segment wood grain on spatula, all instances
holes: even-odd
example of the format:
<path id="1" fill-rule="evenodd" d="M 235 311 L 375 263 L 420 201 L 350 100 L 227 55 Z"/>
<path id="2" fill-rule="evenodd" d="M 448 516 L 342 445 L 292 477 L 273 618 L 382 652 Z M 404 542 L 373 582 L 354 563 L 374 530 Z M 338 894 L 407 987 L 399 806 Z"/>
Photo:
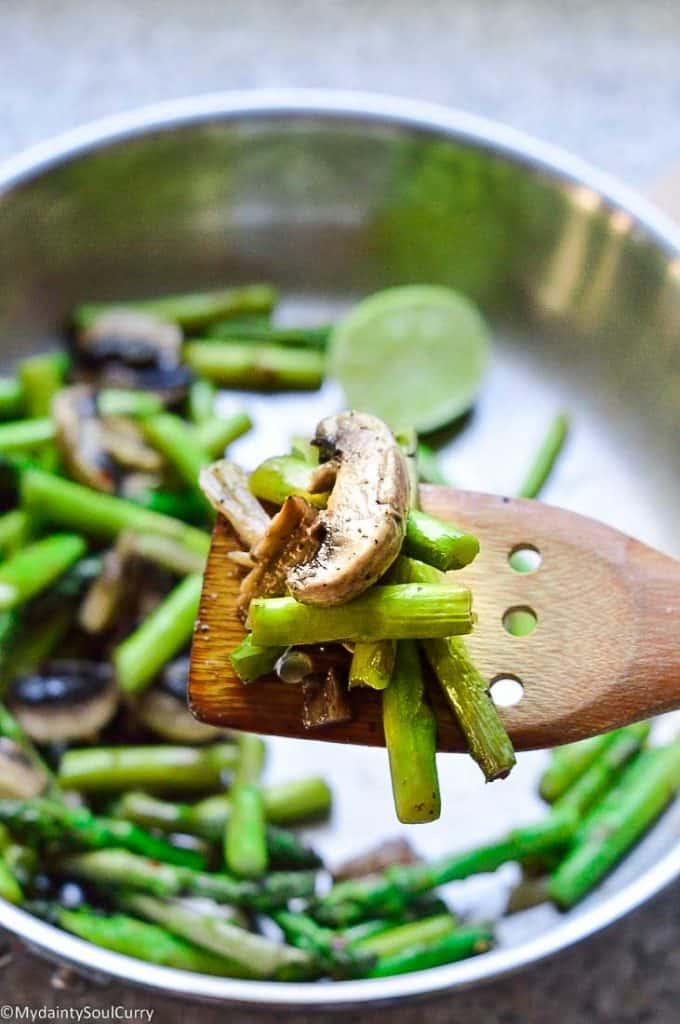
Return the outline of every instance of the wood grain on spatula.
<path id="1" fill-rule="evenodd" d="M 506 676 L 520 681 L 524 691 L 520 702 L 500 710 L 517 750 L 557 745 L 603 731 L 680 706 L 680 563 L 596 521 L 537 502 L 423 485 L 419 496 L 423 510 L 477 534 L 481 547 L 478 559 L 452 577 L 471 588 L 478 624 L 465 639 L 476 665 L 490 682 Z M 189 692 L 192 710 L 204 722 L 258 733 L 368 745 L 384 745 L 380 695 L 366 689 L 351 691 L 355 719 L 347 724 L 306 731 L 301 720 L 301 688 L 270 677 L 246 686 L 234 674 L 228 656 L 245 635 L 234 609 L 240 578 L 226 554 L 239 546 L 227 522 L 219 516 L 214 530 L 193 643 Z M 458 727 L 434 680 L 428 687 L 438 722 L 439 750 L 465 750 Z M 535 630 L 525 637 L 508 634 L 502 620 L 511 608 L 531 608 L 537 619 Z M 517 573 L 508 562 L 512 550 L 527 546 L 540 552 L 541 564 L 534 572 Z"/>

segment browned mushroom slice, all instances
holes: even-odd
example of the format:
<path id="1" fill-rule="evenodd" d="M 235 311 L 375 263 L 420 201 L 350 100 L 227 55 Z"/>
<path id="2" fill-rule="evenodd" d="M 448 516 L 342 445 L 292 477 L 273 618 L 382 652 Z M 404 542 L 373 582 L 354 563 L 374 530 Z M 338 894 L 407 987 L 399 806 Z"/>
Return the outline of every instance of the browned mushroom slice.
<path id="1" fill-rule="evenodd" d="M 287 498 L 279 511 L 271 520 L 265 533 L 252 549 L 251 553 L 255 566 L 242 581 L 237 604 L 238 612 L 245 618 L 252 598 L 262 596 L 281 596 L 287 593 L 287 575 L 290 569 L 309 558 L 318 549 L 320 541 L 315 531 L 318 514 L 303 498 L 295 496 Z"/>
<path id="2" fill-rule="evenodd" d="M 319 676 L 307 678 L 302 684 L 303 707 L 302 712 L 302 722 L 305 729 L 315 729 L 349 721 L 352 717 L 352 705 L 346 682 L 341 674 L 335 667 L 330 667 L 325 677 Z"/>
<path id="3" fill-rule="evenodd" d="M 326 509 L 317 514 L 316 535 L 320 541 L 319 549 L 290 569 L 287 575 L 288 589 L 297 600 L 303 603 L 326 606 L 344 603 L 360 595 L 382 576 L 398 555 L 403 541 L 410 499 L 410 483 L 406 459 L 390 430 L 382 421 L 368 414 L 349 411 L 323 420 L 318 426 L 314 442 L 319 447 L 322 463 L 314 475 L 313 490 L 324 490 L 333 485 Z"/>
<path id="4" fill-rule="evenodd" d="M 11 684 L 7 705 L 26 733 L 37 742 L 43 744 L 93 738 L 112 718 L 118 705 L 118 695 L 111 668 L 106 662 L 74 661 L 54 661 L 38 673 L 20 677 Z"/>
<path id="5" fill-rule="evenodd" d="M 122 605 L 125 600 L 130 604 L 137 604 L 138 592 L 144 584 L 144 561 L 136 553 L 133 535 L 121 534 L 114 548 L 108 551 L 104 557 L 100 575 L 94 580 L 84 598 L 79 610 L 79 624 L 85 632 L 96 635 L 110 631 L 118 621 Z"/>
<path id="6" fill-rule="evenodd" d="M 205 743 L 215 739 L 223 731 L 200 722 L 189 711 L 187 703 L 187 690 L 189 667 L 189 657 L 185 654 L 174 659 L 165 666 L 154 686 L 145 692 L 134 705 L 134 716 L 145 726 L 159 737 L 169 742 L 182 744 Z"/>
<path id="7" fill-rule="evenodd" d="M 409 841 L 403 837 L 396 837 L 382 842 L 375 847 L 343 862 L 332 871 L 333 878 L 338 881 L 363 877 L 371 874 L 378 873 L 393 865 L 407 865 L 416 863 L 420 860 Z"/>
<path id="8" fill-rule="evenodd" d="M 32 759 L 21 748 L 17 743 L 4 737 L 0 737 L 0 798 L 29 799 L 39 795 L 45 790 L 48 780 L 46 772 Z"/>
<path id="9" fill-rule="evenodd" d="M 250 492 L 248 484 L 248 474 L 238 466 L 226 459 L 222 459 L 201 470 L 199 482 L 204 494 L 213 507 L 227 519 L 246 548 L 251 549 L 261 538 L 270 525 L 270 518 L 259 502 Z"/>
<path id="10" fill-rule="evenodd" d="M 53 400 L 52 410 L 56 431 L 56 442 L 67 470 L 74 479 L 95 489 L 111 493 L 115 490 L 117 473 L 115 464 L 107 451 L 103 448 L 101 422 L 97 415 L 95 393 L 85 385 L 77 385 L 60 390 Z"/>
<path id="11" fill-rule="evenodd" d="M 165 461 L 160 453 L 146 442 L 143 432 L 137 423 L 126 417 L 111 416 L 101 419 L 101 440 L 102 446 L 118 465 L 125 469 L 146 474 L 161 474 L 165 467 Z"/>

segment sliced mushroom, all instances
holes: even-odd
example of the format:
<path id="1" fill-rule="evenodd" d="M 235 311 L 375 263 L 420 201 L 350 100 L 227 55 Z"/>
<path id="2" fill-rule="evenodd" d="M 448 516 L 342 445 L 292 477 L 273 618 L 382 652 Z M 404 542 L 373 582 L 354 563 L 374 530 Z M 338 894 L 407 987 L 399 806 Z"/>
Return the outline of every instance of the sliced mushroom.
<path id="1" fill-rule="evenodd" d="M 410 842 L 405 837 L 396 837 L 382 842 L 375 847 L 345 861 L 332 871 L 333 877 L 336 881 L 363 877 L 367 875 L 378 873 L 393 865 L 407 865 L 418 863 L 420 859 L 415 852 Z"/>
<path id="2" fill-rule="evenodd" d="M 129 608 L 136 608 L 138 593 L 144 582 L 144 562 L 136 553 L 133 536 L 124 533 L 120 535 L 114 548 L 108 551 L 104 557 L 100 574 L 92 583 L 84 598 L 79 610 L 78 620 L 81 627 L 85 632 L 96 635 L 107 632 L 116 625 L 123 603 L 127 602 Z"/>
<path id="3" fill-rule="evenodd" d="M 270 518 L 259 502 L 250 492 L 248 484 L 248 474 L 238 466 L 226 459 L 222 459 L 201 470 L 199 481 L 201 489 L 212 506 L 227 519 L 245 547 L 249 549 L 254 547 L 268 528 L 270 523 Z"/>
<path id="4" fill-rule="evenodd" d="M 10 709 L 24 730 L 32 739 L 41 744 L 58 743 L 94 737 L 111 720 L 118 706 L 118 694 L 110 666 L 104 663 L 89 661 L 54 661 L 40 672 L 17 678 L 10 688 L 8 702 Z"/>
<path id="5" fill-rule="evenodd" d="M 352 717 L 352 705 L 346 682 L 336 667 L 330 667 L 325 676 L 309 676 L 302 684 L 303 707 L 302 712 L 302 722 L 305 729 L 314 729 L 349 721 Z"/>
<path id="6" fill-rule="evenodd" d="M 76 348 L 87 377 L 100 385 L 126 387 L 157 391 L 172 400 L 179 400 L 185 392 L 190 378 L 187 369 L 181 365 L 182 332 L 177 325 L 154 315 L 121 307 L 102 314 L 94 319 L 76 338 Z"/>
<path id="7" fill-rule="evenodd" d="M 124 417 L 105 417 L 101 422 L 101 442 L 103 447 L 119 466 L 125 469 L 146 474 L 161 474 L 165 467 L 165 461 L 158 451 L 148 444 L 139 425 L 131 419 Z"/>
<path id="8" fill-rule="evenodd" d="M 318 550 L 286 573 L 289 592 L 302 603 L 326 606 L 344 603 L 360 595 L 382 576 L 398 555 L 403 541 L 410 499 L 410 483 L 406 459 L 388 427 L 380 420 L 368 414 L 349 411 L 324 419 L 317 428 L 314 444 L 319 447 L 321 463 L 313 478 L 313 489 L 319 491 L 332 489 L 326 509 L 318 513 L 314 533 L 319 542 Z"/>
<path id="9" fill-rule="evenodd" d="M 30 799 L 39 795 L 45 790 L 48 780 L 45 771 L 26 754 L 16 742 L 0 736 L 0 798 L 21 799 Z"/>
<path id="10" fill-rule="evenodd" d="M 97 415 L 95 392 L 84 384 L 61 389 L 52 402 L 52 412 L 56 429 L 56 442 L 69 474 L 81 483 L 99 490 L 111 493 L 115 491 L 118 476 L 115 463 L 102 444 L 101 422 Z"/>
<path id="11" fill-rule="evenodd" d="M 319 514 L 301 497 L 294 496 L 286 499 L 280 510 L 271 520 L 264 534 L 252 549 L 251 553 L 255 566 L 242 581 L 237 602 L 237 610 L 245 618 L 252 598 L 262 596 L 279 596 L 287 593 L 287 581 L 289 570 L 308 558 L 319 549 L 319 542 L 315 529 Z"/>
<path id="12" fill-rule="evenodd" d="M 186 655 L 182 655 L 166 665 L 156 685 L 149 689 L 135 705 L 135 715 L 140 722 L 161 738 L 174 743 L 200 743 L 212 741 L 220 734 L 220 730 L 197 721 L 188 709 L 187 700 L 187 692 L 190 658 Z"/>

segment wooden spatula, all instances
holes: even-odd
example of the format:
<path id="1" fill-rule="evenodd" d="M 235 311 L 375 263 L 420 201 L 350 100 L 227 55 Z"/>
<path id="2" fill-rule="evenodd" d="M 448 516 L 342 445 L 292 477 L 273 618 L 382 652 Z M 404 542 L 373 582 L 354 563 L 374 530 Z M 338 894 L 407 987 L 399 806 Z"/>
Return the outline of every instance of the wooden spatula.
<path id="1" fill-rule="evenodd" d="M 477 534 L 482 547 L 477 560 L 453 577 L 471 588 L 479 623 L 466 641 L 477 666 L 494 687 L 494 681 L 511 678 L 524 689 L 518 704 L 500 710 L 517 750 L 556 746 L 680 706 L 680 563 L 596 521 L 540 503 L 424 485 L 419 496 L 423 510 Z M 193 644 L 189 692 L 192 710 L 203 722 L 258 733 L 368 745 L 384 745 L 380 694 L 364 689 L 351 691 L 355 719 L 349 723 L 308 731 L 301 726 L 301 687 L 283 684 L 273 676 L 246 686 L 233 674 L 228 655 L 245 635 L 234 609 L 239 579 L 227 553 L 238 546 L 227 522 L 220 516 L 214 530 Z M 456 751 L 466 749 L 452 714 L 433 682 L 429 692 L 438 718 L 438 749 Z M 530 635 L 511 635 L 504 626 L 508 611 L 519 608 L 532 611 L 537 625 Z M 515 571 L 509 556 L 527 549 L 540 564 L 531 572 Z"/>

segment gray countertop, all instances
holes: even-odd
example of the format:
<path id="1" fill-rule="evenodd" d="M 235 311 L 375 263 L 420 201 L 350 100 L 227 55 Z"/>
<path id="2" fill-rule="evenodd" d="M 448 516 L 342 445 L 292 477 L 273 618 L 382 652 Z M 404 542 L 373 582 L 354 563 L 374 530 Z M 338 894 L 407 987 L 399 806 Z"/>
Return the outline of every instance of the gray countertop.
<path id="1" fill-rule="evenodd" d="M 151 102 L 201 92 L 254 87 L 317 86 L 387 92 L 454 105 L 501 120 L 571 150 L 643 189 L 650 190 L 680 158 L 680 4 L 661 0 L 566 0 L 558 5 L 539 0 L 365 0 L 251 0 L 247 3 L 221 0 L 109 0 L 95 4 L 80 0 L 6 0 L 0 4 L 0 159 L 49 136 L 92 119 Z M 502 1024 L 601 1022 L 675 1024 L 680 1018 L 680 888 L 676 887 L 655 902 L 588 943 L 526 973 L 473 992 L 441 997 L 426 1006 L 429 1024 L 466 1020 Z M 49 968 L 22 953 L 0 968 L 0 1002 L 33 1006 L 156 1008 L 156 1020 L 169 1024 L 186 1016 L 188 1007 L 115 986 L 86 993 L 51 988 Z M 398 1024 L 420 1020 L 425 1008 L 418 1005 L 391 1010 L 388 1018 Z M 191 1010 L 191 1018 L 205 1024 L 225 1020 L 225 1009 Z M 228 1010 L 229 1024 L 255 1024 L 264 1019 L 248 1011 Z M 344 1015 L 347 1024 L 375 1022 L 386 1014 Z M 286 1015 L 280 1019 L 300 1024 L 313 1018 Z"/>

